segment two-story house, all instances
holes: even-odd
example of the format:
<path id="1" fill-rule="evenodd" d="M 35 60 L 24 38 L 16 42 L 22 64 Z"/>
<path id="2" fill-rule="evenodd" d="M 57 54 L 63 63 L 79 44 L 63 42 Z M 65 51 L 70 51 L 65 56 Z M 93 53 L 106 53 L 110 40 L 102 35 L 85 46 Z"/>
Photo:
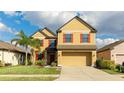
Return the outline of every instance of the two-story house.
<path id="1" fill-rule="evenodd" d="M 46 60 L 48 66 L 49 64 L 50 66 L 51 62 L 55 61 L 56 57 L 56 51 L 57 53 L 56 46 L 56 36 L 52 31 L 45 27 L 46 28 L 36 31 L 32 36 L 33 38 L 38 39 L 40 40 L 41 44 L 40 51 L 39 49 L 35 49 L 35 58 L 34 56 L 35 59 L 33 60 Z"/>
<path id="2" fill-rule="evenodd" d="M 89 66 L 93 65 L 96 60 L 96 44 L 95 40 L 96 30 L 91 26 L 83 20 L 77 16 L 75 17 L 66 23 L 61 27 L 57 30 L 57 38 L 58 36 L 57 43 L 57 52 L 58 64 L 64 66 L 76 66 L 80 67 L 85 66 Z"/>
<path id="3" fill-rule="evenodd" d="M 80 67 L 85 66 L 89 66 L 93 65 L 96 60 L 96 41 L 95 43 L 96 30 L 91 26 L 83 20 L 77 16 L 76 16 L 66 23 L 61 27 L 57 30 L 57 36 L 51 31 L 47 28 L 45 28 L 41 30 L 38 31 L 31 36 L 35 38 L 36 39 L 40 39 L 41 41 L 41 49 L 39 52 L 36 48 L 35 51 L 35 60 L 39 60 L 43 59 L 47 60 L 47 64 L 50 65 L 53 61 L 57 60 L 58 64 L 58 65 L 67 66 L 76 66 Z"/>

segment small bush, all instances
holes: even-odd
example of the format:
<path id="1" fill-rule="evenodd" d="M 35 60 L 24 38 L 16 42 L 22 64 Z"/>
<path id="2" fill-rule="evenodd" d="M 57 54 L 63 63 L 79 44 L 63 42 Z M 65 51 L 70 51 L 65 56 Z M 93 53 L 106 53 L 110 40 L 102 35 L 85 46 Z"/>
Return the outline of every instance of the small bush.
<path id="1" fill-rule="evenodd" d="M 47 63 L 43 60 L 39 60 L 35 62 L 35 64 L 41 66 L 45 66 L 46 64 Z"/>
<path id="2" fill-rule="evenodd" d="M 96 66 L 97 68 L 106 69 L 113 69 L 114 71 L 115 67 L 114 61 L 106 60 L 100 60 L 100 59 L 96 61 Z"/>
<path id="3" fill-rule="evenodd" d="M 56 62 L 52 62 L 51 65 L 52 66 L 54 67 L 58 65 L 57 64 Z"/>
<path id="4" fill-rule="evenodd" d="M 0 67 L 1 67 L 5 66 L 4 61 L 3 63 L 0 59 Z"/>
<path id="5" fill-rule="evenodd" d="M 118 64 L 117 63 L 116 68 L 119 72 L 121 70 L 121 66 L 122 65 Z"/>
<path id="6" fill-rule="evenodd" d="M 29 59 L 28 64 L 28 65 L 32 65 L 32 63 Z"/>
<path id="7" fill-rule="evenodd" d="M 101 59 L 97 59 L 96 62 L 95 66 L 98 68 L 102 68 L 101 67 L 102 60 Z"/>
<path id="8" fill-rule="evenodd" d="M 12 63 L 5 63 L 5 66 L 12 66 Z"/>
<path id="9" fill-rule="evenodd" d="M 124 73 L 124 66 L 121 66 L 121 72 Z"/>

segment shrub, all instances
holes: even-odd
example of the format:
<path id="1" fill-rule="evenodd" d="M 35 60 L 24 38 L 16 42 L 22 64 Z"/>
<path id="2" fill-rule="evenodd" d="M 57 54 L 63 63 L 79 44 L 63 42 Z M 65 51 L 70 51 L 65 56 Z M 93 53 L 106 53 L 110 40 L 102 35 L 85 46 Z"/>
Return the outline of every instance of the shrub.
<path id="1" fill-rule="evenodd" d="M 5 66 L 4 61 L 3 63 L 0 59 L 0 67 L 1 67 Z"/>
<path id="2" fill-rule="evenodd" d="M 5 66 L 12 66 L 12 63 L 5 63 Z"/>
<path id="3" fill-rule="evenodd" d="M 114 65 L 115 67 L 114 61 L 107 60 L 103 60 L 102 63 L 102 67 L 105 69 L 113 69 Z"/>
<path id="4" fill-rule="evenodd" d="M 115 70 L 116 69 L 116 65 L 115 64 L 111 64 L 110 66 L 110 70 Z"/>
<path id="5" fill-rule="evenodd" d="M 120 70 L 123 74 L 124 72 L 124 66 L 121 66 L 121 70 Z"/>
<path id="6" fill-rule="evenodd" d="M 95 66 L 98 68 L 102 68 L 101 67 L 102 60 L 101 59 L 97 59 L 96 62 Z"/>
<path id="7" fill-rule="evenodd" d="M 57 64 L 56 62 L 52 62 L 51 65 L 52 66 L 54 67 L 58 65 Z"/>
<path id="8" fill-rule="evenodd" d="M 116 68 L 119 72 L 121 70 L 121 66 L 122 65 L 118 64 L 117 63 Z"/>
<path id="9" fill-rule="evenodd" d="M 106 69 L 113 69 L 114 71 L 115 67 L 114 61 L 108 60 L 100 60 L 100 59 L 96 61 L 96 66 L 97 68 Z"/>
<path id="10" fill-rule="evenodd" d="M 46 64 L 47 63 L 43 60 L 39 60 L 35 62 L 35 64 L 41 66 L 45 66 Z"/>
<path id="11" fill-rule="evenodd" d="M 30 59 L 28 62 L 28 65 L 32 65 L 32 63 Z"/>

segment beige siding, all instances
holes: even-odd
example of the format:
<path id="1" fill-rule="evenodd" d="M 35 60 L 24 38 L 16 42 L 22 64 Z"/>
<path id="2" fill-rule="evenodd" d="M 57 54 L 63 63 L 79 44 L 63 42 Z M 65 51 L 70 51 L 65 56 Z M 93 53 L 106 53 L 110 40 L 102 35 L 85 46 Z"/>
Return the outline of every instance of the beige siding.
<path id="1" fill-rule="evenodd" d="M 124 42 L 114 47 L 111 51 L 111 60 L 115 61 L 115 63 L 119 64 L 123 64 L 122 63 L 124 60 L 124 56 L 120 56 L 120 57 L 117 55 L 124 55 Z"/>
<path id="2" fill-rule="evenodd" d="M 18 64 L 20 57 L 21 54 L 19 53 L 8 51 L 0 50 L 0 60 L 6 63 L 12 63 L 12 65 L 18 65 Z"/>

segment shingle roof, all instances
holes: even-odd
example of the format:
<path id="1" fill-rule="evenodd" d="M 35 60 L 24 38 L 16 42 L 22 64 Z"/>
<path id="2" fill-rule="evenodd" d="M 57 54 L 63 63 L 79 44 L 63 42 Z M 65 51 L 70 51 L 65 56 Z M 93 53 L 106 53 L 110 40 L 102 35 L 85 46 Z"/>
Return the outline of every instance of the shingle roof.
<path id="1" fill-rule="evenodd" d="M 58 45 L 57 49 L 79 49 L 77 50 L 81 49 L 85 49 L 90 50 L 91 49 L 96 50 L 96 45 Z"/>
<path id="2" fill-rule="evenodd" d="M 57 38 L 56 35 L 57 34 L 54 34 L 51 30 L 46 27 L 42 29 L 40 29 L 33 34 L 32 33 L 31 37 L 38 32 L 39 32 L 44 35 L 46 39 L 53 39 Z M 53 36 L 49 36 L 45 33 L 42 31 L 45 29 L 50 32 Z"/>
<path id="3" fill-rule="evenodd" d="M 114 47 L 119 44 L 124 42 L 124 40 L 121 40 L 117 41 L 108 45 L 105 46 L 97 50 L 97 52 L 101 52 L 106 50 L 113 49 L 113 47 Z"/>
<path id="4" fill-rule="evenodd" d="M 65 26 L 67 24 L 74 19 L 78 19 L 77 20 L 85 25 L 90 29 L 91 29 L 92 32 L 97 32 L 96 29 L 89 24 L 79 17 L 77 16 L 76 16 L 67 22 L 56 31 L 59 32 L 61 28 Z"/>
<path id="5" fill-rule="evenodd" d="M 0 41 L 0 50 L 7 50 L 12 51 L 25 53 L 25 50 L 22 49 L 11 44 L 6 42 Z"/>

